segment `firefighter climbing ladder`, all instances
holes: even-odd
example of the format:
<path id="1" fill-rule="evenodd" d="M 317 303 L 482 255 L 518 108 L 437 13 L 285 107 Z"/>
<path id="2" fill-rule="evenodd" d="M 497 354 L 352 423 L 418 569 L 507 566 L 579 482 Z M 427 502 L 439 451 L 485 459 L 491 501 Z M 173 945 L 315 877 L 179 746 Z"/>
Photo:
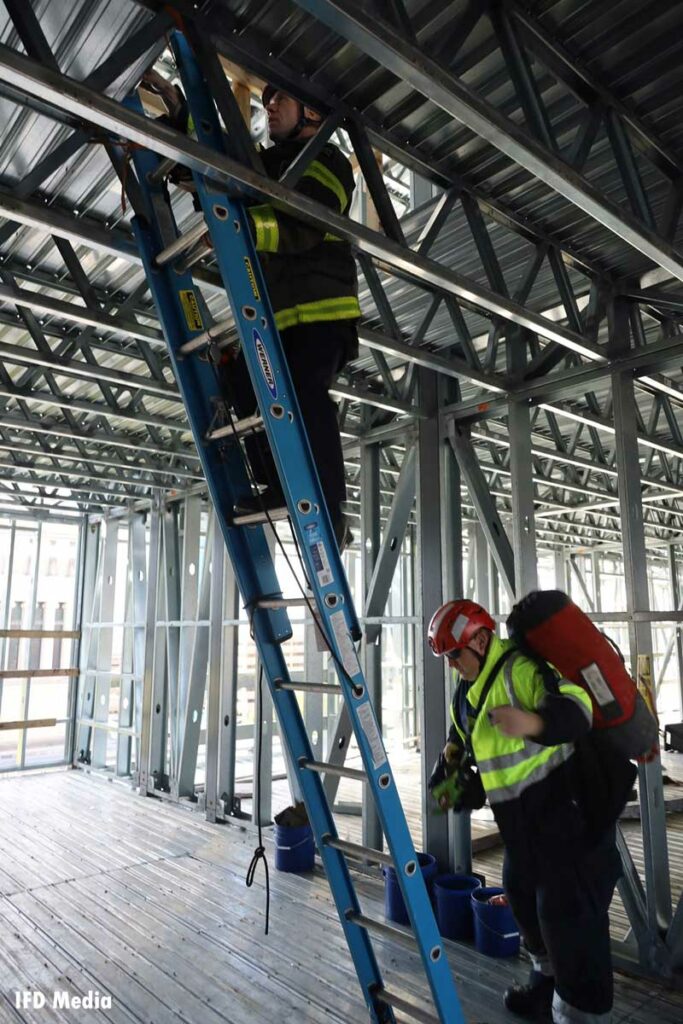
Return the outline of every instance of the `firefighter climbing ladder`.
<path id="1" fill-rule="evenodd" d="M 204 220 L 179 237 L 163 181 L 164 167 L 156 154 L 137 148 L 132 156 L 145 208 L 134 217 L 135 234 L 218 519 L 234 569 L 287 746 L 372 1022 L 384 1024 L 395 1021 L 394 1008 L 419 1021 L 461 1024 L 463 1016 L 354 645 L 361 632 L 292 386 L 243 205 L 220 185 L 193 174 Z M 370 932 L 406 939 L 404 932 L 363 915 L 347 863 L 349 859 L 392 865 L 396 870 L 438 1017 L 385 989 L 371 941 Z M 339 685 L 290 681 L 282 644 L 292 635 L 286 607 L 262 524 L 290 515 L 321 624 L 338 673 Z M 221 402 L 216 374 L 207 355 L 221 331 L 221 324 L 210 327 L 191 275 L 187 253 L 208 229 L 221 277 L 228 295 L 262 416 L 220 423 Z M 296 690 L 340 693 L 347 703 L 365 770 L 336 767 L 314 760 L 296 696 Z M 320 776 L 330 771 L 365 782 L 375 802 L 390 853 L 375 851 L 339 839 Z M 279 512 L 236 515 L 235 510 L 252 491 L 240 441 L 252 430 L 265 430 L 275 460 L 288 507 Z M 224 143 L 216 108 L 186 38 L 175 32 L 172 44 L 199 142 L 223 153 Z M 142 110 L 137 95 L 127 103 Z"/>

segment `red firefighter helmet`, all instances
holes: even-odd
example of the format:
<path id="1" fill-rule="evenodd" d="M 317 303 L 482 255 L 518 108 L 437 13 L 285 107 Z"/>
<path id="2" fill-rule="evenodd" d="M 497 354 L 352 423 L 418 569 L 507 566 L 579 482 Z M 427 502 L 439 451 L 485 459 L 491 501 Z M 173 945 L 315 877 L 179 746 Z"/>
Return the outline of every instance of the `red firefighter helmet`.
<path id="1" fill-rule="evenodd" d="M 444 656 L 467 647 L 473 637 L 481 627 L 495 632 L 495 624 L 489 613 L 480 605 L 469 600 L 462 599 L 444 603 L 434 614 L 428 627 L 428 641 L 434 656 Z"/>

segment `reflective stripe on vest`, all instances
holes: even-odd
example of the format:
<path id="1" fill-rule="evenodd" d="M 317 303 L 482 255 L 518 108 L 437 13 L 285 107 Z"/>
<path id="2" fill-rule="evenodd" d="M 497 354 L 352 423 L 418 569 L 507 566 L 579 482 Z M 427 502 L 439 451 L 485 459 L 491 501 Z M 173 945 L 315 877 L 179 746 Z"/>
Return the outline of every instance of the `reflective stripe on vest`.
<path id="1" fill-rule="evenodd" d="M 342 213 L 349 202 L 347 194 L 340 180 L 331 170 L 318 160 L 314 160 L 305 170 L 302 177 L 309 177 L 315 180 L 334 193 L 339 203 L 339 209 Z"/>
<path id="2" fill-rule="evenodd" d="M 492 805 L 516 798 L 530 786 L 542 780 L 571 757 L 574 751 L 572 742 L 549 747 L 521 737 L 506 737 L 489 722 L 486 712 L 495 706 L 506 704 L 527 711 L 537 706 L 538 700 L 534 693 L 534 678 L 537 668 L 516 652 L 508 660 L 494 681 L 487 703 L 474 726 L 472 742 L 483 786 Z M 589 695 L 565 679 L 558 683 L 562 697 L 569 697 L 582 707 L 587 717 L 591 716 Z M 495 637 L 487 659 L 497 659 L 504 648 L 502 641 Z M 516 664 L 523 674 L 517 678 L 517 687 L 525 694 L 525 683 L 528 688 L 528 701 L 520 700 L 513 678 Z M 451 705 L 451 714 L 459 734 L 463 734 Z M 526 663 L 519 666 L 520 657 Z M 487 673 L 484 666 L 481 677 Z M 473 694 L 469 702 L 476 698 Z"/>
<path id="3" fill-rule="evenodd" d="M 255 227 L 256 237 L 255 242 L 257 251 L 267 253 L 277 253 L 279 245 L 279 226 L 276 212 L 271 204 L 263 204 L 250 207 L 249 212 Z"/>
<path id="4" fill-rule="evenodd" d="M 300 324 L 356 319 L 360 317 L 360 308 L 358 298 L 354 295 L 330 298 L 300 304 L 278 311 L 275 315 L 276 326 L 281 330 Z"/>

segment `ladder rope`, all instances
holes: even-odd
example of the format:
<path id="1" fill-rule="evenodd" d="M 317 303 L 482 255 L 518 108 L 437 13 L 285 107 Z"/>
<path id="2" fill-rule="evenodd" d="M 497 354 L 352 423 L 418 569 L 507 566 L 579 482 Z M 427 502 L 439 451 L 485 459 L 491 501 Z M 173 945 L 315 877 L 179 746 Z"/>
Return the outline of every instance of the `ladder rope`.
<path id="1" fill-rule="evenodd" d="M 261 809 L 261 792 L 263 723 L 261 711 L 262 700 L 263 668 L 261 664 L 259 668 L 258 685 L 258 706 L 259 710 L 258 723 L 258 740 L 259 744 L 255 784 L 256 808 L 258 839 L 258 843 L 247 871 L 245 883 L 248 889 L 252 887 L 259 862 L 262 860 L 265 874 L 266 902 L 264 934 L 267 936 L 269 932 L 270 888 L 269 867 L 262 836 Z"/>

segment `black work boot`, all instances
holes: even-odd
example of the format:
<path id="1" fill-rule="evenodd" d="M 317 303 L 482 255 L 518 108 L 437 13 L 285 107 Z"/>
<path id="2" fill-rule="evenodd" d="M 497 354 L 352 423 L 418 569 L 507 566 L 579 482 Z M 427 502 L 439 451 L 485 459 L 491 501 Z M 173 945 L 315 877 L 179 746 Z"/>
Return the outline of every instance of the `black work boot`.
<path id="1" fill-rule="evenodd" d="M 514 985 L 507 989 L 504 995 L 504 1006 L 510 1011 L 522 1017 L 529 1018 L 535 1018 L 550 1014 L 551 1010 L 554 990 L 554 978 L 532 969 L 527 985 Z"/>
<path id="2" fill-rule="evenodd" d="M 248 495 L 241 498 L 235 508 L 236 514 L 248 514 L 274 510 L 286 507 L 286 501 L 283 493 L 280 487 L 267 486 L 264 490 L 257 494 Z"/>
<path id="3" fill-rule="evenodd" d="M 340 555 L 344 553 L 345 549 L 353 542 L 354 537 L 349 527 L 347 518 L 344 514 L 340 514 L 336 519 L 333 519 L 333 526 L 335 537 L 339 550 Z"/>

